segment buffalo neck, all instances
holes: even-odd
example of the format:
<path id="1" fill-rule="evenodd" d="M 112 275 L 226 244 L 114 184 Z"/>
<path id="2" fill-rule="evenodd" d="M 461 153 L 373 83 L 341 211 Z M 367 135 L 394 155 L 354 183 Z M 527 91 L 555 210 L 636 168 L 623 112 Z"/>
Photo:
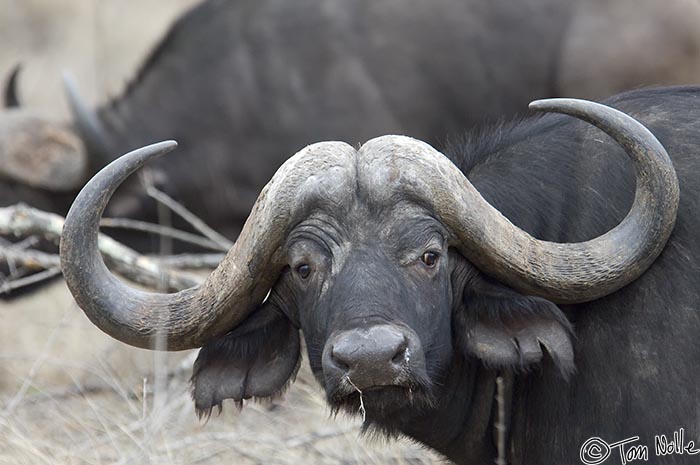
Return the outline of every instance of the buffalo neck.
<path id="1" fill-rule="evenodd" d="M 474 360 L 466 360 L 460 356 L 455 358 L 437 394 L 438 401 L 433 408 L 414 413 L 409 410 L 404 414 L 394 416 L 390 419 L 381 419 L 380 428 L 392 431 L 398 431 L 407 436 L 436 450 L 457 464 L 464 463 L 492 463 L 496 456 L 492 413 L 496 409 L 494 397 L 497 373 L 487 369 Z"/>

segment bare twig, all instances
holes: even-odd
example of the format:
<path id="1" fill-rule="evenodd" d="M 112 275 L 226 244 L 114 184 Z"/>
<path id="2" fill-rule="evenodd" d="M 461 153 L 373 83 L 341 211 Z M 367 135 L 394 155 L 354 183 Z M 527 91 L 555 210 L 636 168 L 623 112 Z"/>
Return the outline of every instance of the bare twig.
<path id="1" fill-rule="evenodd" d="M 4 259 L 16 266 L 20 266 L 32 271 L 45 270 L 50 268 L 60 266 L 60 261 L 58 255 L 48 253 L 34 250 L 24 250 L 13 247 L 8 247 L 0 246 L 0 258 Z"/>
<path id="2" fill-rule="evenodd" d="M 35 236 L 30 236 L 16 243 L 11 242 L 3 239 L 0 242 L 0 244 L 13 249 L 18 250 L 23 250 L 35 246 L 39 242 L 39 238 Z"/>
<path id="3" fill-rule="evenodd" d="M 60 267 L 53 267 L 37 273 L 32 274 L 28 276 L 3 282 L 0 286 L 0 295 L 11 292 L 11 291 L 50 279 L 61 274 Z"/>
<path id="4" fill-rule="evenodd" d="M 99 235 L 99 248 L 105 258 L 106 263 L 117 273 L 135 282 L 151 288 L 158 288 L 164 281 L 168 291 L 176 291 L 191 287 L 201 283 L 202 278 L 179 271 L 166 268 L 155 261 L 121 244 L 104 234 Z M 21 204 L 13 206 L 0 208 L 0 234 L 20 236 L 36 235 L 56 244 L 59 243 L 64 220 L 61 216 L 44 212 Z"/>
<path id="5" fill-rule="evenodd" d="M 507 465 L 505 450 L 506 425 L 505 422 L 505 406 L 504 385 L 503 378 L 499 375 L 496 379 L 497 394 L 496 392 L 497 412 L 498 410 L 497 418 L 497 422 L 494 426 L 497 438 L 497 458 L 494 463 L 497 465 Z"/>
<path id="6" fill-rule="evenodd" d="M 233 242 L 228 239 L 211 228 L 195 215 L 179 203 L 169 196 L 152 185 L 146 186 L 146 193 L 152 198 L 166 206 L 194 227 L 198 231 L 208 238 L 217 243 L 221 248 L 221 250 L 227 250 L 233 246 Z"/>
<path id="7" fill-rule="evenodd" d="M 16 262 L 11 254 L 5 252 L 6 246 L 0 252 L 6 261 L 10 276 L 11 280 L 18 276 L 18 271 Z"/>
<path id="8" fill-rule="evenodd" d="M 2 237 L 0 237 L 0 257 L 5 259 L 8 269 L 10 279 L 15 279 L 23 276 L 29 271 L 22 267 L 21 263 L 17 264 L 15 258 L 17 254 L 11 253 L 14 251 L 23 250 L 36 244 L 40 240 L 35 236 L 31 236 L 16 243 L 9 241 Z M 0 275 L 0 280 L 4 280 L 5 276 Z"/>
<path id="9" fill-rule="evenodd" d="M 167 236 L 182 242 L 192 244 L 207 249 L 226 252 L 229 249 L 224 249 L 220 244 L 210 239 L 170 227 L 142 221 L 129 219 L 117 218 L 103 218 L 100 222 L 100 227 L 126 229 L 140 231 L 162 236 Z"/>
<path id="10" fill-rule="evenodd" d="M 58 255 L 29 249 L 28 251 L 23 248 L 36 241 L 35 235 L 28 238 L 32 241 L 24 240 L 16 244 L 9 243 L 9 246 L 0 246 L 0 262 L 3 258 L 8 266 L 9 276 L 5 277 L 0 274 L 0 295 L 7 294 L 15 290 L 35 284 L 49 279 L 60 274 L 60 260 Z M 8 241 L 3 241 L 3 243 L 8 243 Z"/>
<path id="11" fill-rule="evenodd" d="M 225 254 L 217 253 L 211 254 L 179 254 L 167 256 L 160 256 L 148 255 L 148 257 L 165 267 L 179 269 L 200 269 L 215 268 L 225 256 Z"/>
<path id="12" fill-rule="evenodd" d="M 23 204 L 18 204 L 13 206 L 0 208 L 0 234 L 8 236 L 13 235 L 17 237 L 23 237 L 33 235 L 41 237 L 57 245 L 60 240 L 60 236 L 63 225 L 63 218 L 57 214 L 46 213 Z"/>
<path id="13" fill-rule="evenodd" d="M 157 213 L 158 223 L 160 226 L 172 229 L 172 211 L 166 206 L 161 203 L 157 204 Z M 172 245 L 173 241 L 171 237 L 163 235 L 159 235 L 159 255 L 163 256 L 172 255 L 173 251 Z"/>

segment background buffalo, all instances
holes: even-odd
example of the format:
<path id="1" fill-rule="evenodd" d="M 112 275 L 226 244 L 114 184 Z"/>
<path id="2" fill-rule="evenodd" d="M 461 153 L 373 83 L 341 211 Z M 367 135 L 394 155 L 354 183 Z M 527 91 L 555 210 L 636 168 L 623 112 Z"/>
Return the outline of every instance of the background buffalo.
<path id="1" fill-rule="evenodd" d="M 260 189 L 289 154 L 316 140 L 345 140 L 356 143 L 384 134 L 407 134 L 442 148 L 446 139 L 476 125 L 521 113 L 532 99 L 556 96 L 599 98 L 633 87 L 691 82 L 700 69 L 700 35 L 692 19 L 696 11 L 680 0 L 662 6 L 652 1 L 581 2 L 570 0 L 525 0 L 515 7 L 508 2 L 441 0 L 432 3 L 356 0 L 319 0 L 237 2 L 209 0 L 196 5 L 172 27 L 162 43 L 152 49 L 127 84 L 108 99 L 83 105 L 83 116 L 73 118 L 89 152 L 85 173 L 89 176 L 115 156 L 155 140 L 177 138 L 181 150 L 167 161 L 156 161 L 142 183 L 155 185 L 200 215 L 211 226 L 233 240 Z M 156 205 L 136 179 L 114 196 L 106 215 L 157 221 Z M 53 198 L 46 204 L 64 213 L 68 202 Z M 105 72 L 99 64 L 93 71 L 98 76 Z M 120 18 L 111 24 L 126 26 Z"/>

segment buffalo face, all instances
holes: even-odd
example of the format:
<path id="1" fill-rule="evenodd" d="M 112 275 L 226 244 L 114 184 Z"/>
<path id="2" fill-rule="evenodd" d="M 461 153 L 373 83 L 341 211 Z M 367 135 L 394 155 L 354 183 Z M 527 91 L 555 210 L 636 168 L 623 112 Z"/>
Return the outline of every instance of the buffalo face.
<path id="1" fill-rule="evenodd" d="M 335 408 L 345 407 L 357 412 L 360 394 L 369 416 L 376 411 L 389 411 L 407 405 L 430 405 L 434 399 L 434 387 L 449 364 L 452 351 L 450 339 L 450 312 L 452 301 L 446 229 L 422 209 L 413 205 L 403 204 L 374 209 L 366 205 L 355 205 L 344 215 L 318 215 L 299 224 L 290 235 L 288 242 L 288 270 L 284 277 L 294 298 L 282 300 L 296 303 L 286 309 L 292 320 L 297 320 L 306 338 L 310 364 L 316 377 L 325 388 L 329 402 Z"/>

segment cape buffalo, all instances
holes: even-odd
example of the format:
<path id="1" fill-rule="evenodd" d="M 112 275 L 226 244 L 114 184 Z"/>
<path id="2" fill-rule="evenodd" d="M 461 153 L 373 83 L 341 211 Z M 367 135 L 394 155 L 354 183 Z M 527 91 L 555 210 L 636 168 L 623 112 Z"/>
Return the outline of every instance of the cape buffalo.
<path id="1" fill-rule="evenodd" d="M 299 365 L 302 330 L 310 365 L 333 410 L 365 411 L 364 428 L 392 435 L 404 434 L 435 449 L 456 463 L 491 463 L 497 457 L 495 388 L 498 375 L 504 380 L 505 460 L 512 465 L 594 463 L 608 449 L 616 456 L 621 441 L 633 438 L 653 456 L 655 436 L 680 431 L 698 445 L 698 380 L 700 376 L 700 292 L 700 244 L 696 239 L 700 193 L 700 87 L 635 91 L 608 99 L 605 105 L 569 99 L 534 102 L 533 109 L 565 113 L 592 124 L 553 114 L 507 123 L 454 144 L 445 157 L 425 143 L 402 136 L 378 137 L 357 148 L 338 142 L 317 143 L 302 150 L 283 165 L 261 193 L 234 247 L 203 285 L 173 294 L 154 294 L 130 288 L 108 272 L 97 250 L 97 223 L 114 189 L 130 174 L 152 158 L 175 147 L 171 141 L 140 149 L 114 161 L 87 184 L 68 213 L 60 252 L 65 279 L 78 304 L 98 327 L 119 340 L 138 347 L 151 347 L 154 335 L 165 335 L 170 351 L 202 346 L 192 374 L 196 411 L 205 415 L 225 399 L 266 398 L 283 391 Z M 688 463 L 694 456 L 675 452 L 664 463 Z"/>
<path id="2" fill-rule="evenodd" d="M 172 156 L 149 165 L 154 183 L 198 214 L 213 228 L 234 239 L 262 187 L 288 155 L 315 140 L 344 140 L 354 143 L 384 134 L 401 133 L 441 146 L 445 137 L 485 121 L 519 113 L 532 99 L 559 96 L 601 97 L 642 85 L 693 82 L 700 74 L 700 34 L 696 26 L 700 11 L 685 1 L 617 0 L 610 2 L 583 2 L 571 0 L 523 0 L 517 3 L 486 0 L 436 0 L 429 2 L 401 2 L 385 0 L 345 0 L 251 1 L 207 0 L 183 16 L 151 54 L 124 93 L 94 113 L 71 93 L 77 126 L 91 154 L 88 172 L 94 173 L 119 153 L 165 138 L 177 138 L 181 149 Z M 156 221 L 155 203 L 146 197 L 137 181 L 133 181 L 116 195 L 108 214 Z M 192 160 L 197 160 L 198 170 L 190 169 Z M 6 195 L 2 203 L 17 201 Z"/>

